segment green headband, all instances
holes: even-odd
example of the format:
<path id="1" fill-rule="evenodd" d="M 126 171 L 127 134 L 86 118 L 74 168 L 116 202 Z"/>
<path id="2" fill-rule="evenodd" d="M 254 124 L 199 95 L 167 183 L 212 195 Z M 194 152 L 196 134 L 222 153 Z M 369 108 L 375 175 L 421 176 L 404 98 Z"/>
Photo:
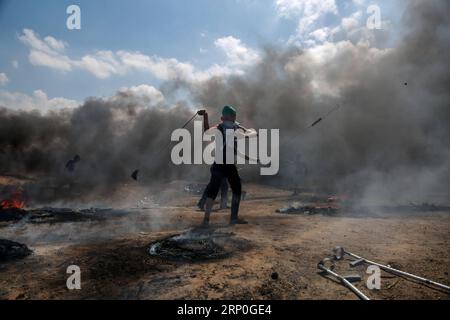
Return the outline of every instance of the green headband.
<path id="1" fill-rule="evenodd" d="M 226 106 L 223 108 L 222 115 L 223 116 L 236 116 L 237 113 L 235 109 L 231 106 Z"/>

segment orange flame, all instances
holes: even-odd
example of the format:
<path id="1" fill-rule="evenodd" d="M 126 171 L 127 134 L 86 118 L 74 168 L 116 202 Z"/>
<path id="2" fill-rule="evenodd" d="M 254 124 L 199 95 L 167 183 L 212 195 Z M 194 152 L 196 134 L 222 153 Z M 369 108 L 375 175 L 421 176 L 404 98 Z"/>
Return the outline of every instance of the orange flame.
<path id="1" fill-rule="evenodd" d="M 23 194 L 22 190 L 18 189 L 11 194 L 11 197 L 0 202 L 0 209 L 24 209 L 25 207 L 25 202 L 23 199 Z"/>

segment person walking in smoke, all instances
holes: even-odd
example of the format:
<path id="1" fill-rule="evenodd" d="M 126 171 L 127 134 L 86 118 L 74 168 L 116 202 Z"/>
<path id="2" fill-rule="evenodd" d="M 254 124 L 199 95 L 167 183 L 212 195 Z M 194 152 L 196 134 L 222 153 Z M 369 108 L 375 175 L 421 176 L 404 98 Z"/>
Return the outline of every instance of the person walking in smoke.
<path id="1" fill-rule="evenodd" d="M 76 172 L 78 164 L 81 160 L 81 158 L 79 155 L 75 155 L 73 159 L 68 160 L 66 164 L 65 163 L 64 171 L 61 176 L 61 182 L 57 184 L 59 184 L 61 189 L 72 190 L 74 189 L 77 183 L 77 177 Z"/>
<path id="2" fill-rule="evenodd" d="M 236 121 L 237 112 L 232 106 L 225 106 L 222 111 L 221 123 L 213 127 L 217 129 L 221 132 L 223 139 L 223 164 L 214 163 L 211 168 L 211 178 L 206 190 L 207 196 L 204 209 L 205 213 L 202 227 L 208 227 L 213 204 L 219 192 L 219 190 L 224 179 L 228 180 L 229 183 L 232 190 L 232 198 L 230 224 L 232 225 L 241 224 L 247 224 L 248 222 L 238 217 L 240 203 L 241 199 L 242 189 L 241 180 L 237 168 L 235 164 L 226 164 L 226 130 L 233 130 L 235 131 L 240 128 L 239 124 Z M 205 109 L 198 111 L 198 115 L 203 116 L 203 126 L 205 131 L 210 130 L 208 115 Z M 234 150 L 236 155 L 236 140 L 234 143 Z"/>
<path id="3" fill-rule="evenodd" d="M 66 163 L 65 168 L 69 173 L 74 173 L 74 172 L 76 168 L 77 163 L 81 161 L 81 157 L 79 155 L 75 155 L 73 159 L 70 160 Z"/>

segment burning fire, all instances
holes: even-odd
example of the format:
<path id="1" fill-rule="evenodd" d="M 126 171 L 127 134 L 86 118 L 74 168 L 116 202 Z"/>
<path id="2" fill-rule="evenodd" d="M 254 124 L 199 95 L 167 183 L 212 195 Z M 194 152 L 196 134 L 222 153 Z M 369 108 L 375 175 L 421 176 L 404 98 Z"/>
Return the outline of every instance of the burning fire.
<path id="1" fill-rule="evenodd" d="M 25 202 L 23 199 L 23 191 L 20 189 L 18 189 L 12 193 L 10 198 L 4 200 L 0 202 L 0 209 L 23 209 L 25 206 Z"/>

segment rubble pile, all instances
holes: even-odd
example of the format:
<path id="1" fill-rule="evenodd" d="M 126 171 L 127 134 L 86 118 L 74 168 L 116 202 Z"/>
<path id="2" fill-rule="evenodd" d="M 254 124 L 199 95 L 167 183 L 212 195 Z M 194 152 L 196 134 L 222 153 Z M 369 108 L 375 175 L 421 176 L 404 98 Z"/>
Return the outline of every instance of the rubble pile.
<path id="1" fill-rule="evenodd" d="M 306 215 L 324 214 L 331 215 L 339 212 L 340 208 L 335 201 L 329 201 L 325 203 L 302 203 L 296 202 L 286 207 L 276 210 L 276 213 L 287 214 L 308 214 Z"/>
<path id="2" fill-rule="evenodd" d="M 105 214 L 110 212 L 112 210 L 106 209 L 82 209 L 82 210 L 67 208 L 44 208 L 27 210 L 15 208 L 9 208 L 7 209 L 0 209 L 0 222 L 13 223 L 20 221 L 33 224 L 49 224 L 73 222 L 94 221 L 100 220 L 106 218 Z"/>

